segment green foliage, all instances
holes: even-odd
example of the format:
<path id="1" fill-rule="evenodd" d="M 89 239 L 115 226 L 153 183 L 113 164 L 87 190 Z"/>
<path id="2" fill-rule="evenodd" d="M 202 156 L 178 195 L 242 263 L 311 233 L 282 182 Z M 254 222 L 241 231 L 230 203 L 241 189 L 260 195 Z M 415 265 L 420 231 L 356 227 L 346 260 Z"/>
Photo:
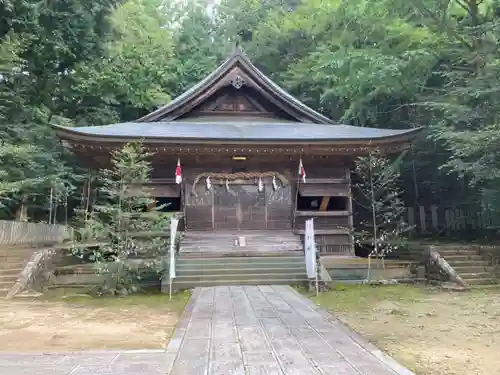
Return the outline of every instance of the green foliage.
<path id="1" fill-rule="evenodd" d="M 171 99 L 170 88 L 174 79 L 172 50 L 173 44 L 171 31 L 163 27 L 167 19 L 160 9 L 161 1 L 130 0 L 116 9 L 111 18 L 115 33 L 114 39 L 107 44 L 108 49 L 106 58 L 98 58 L 87 64 L 80 65 L 75 73 L 75 84 L 72 88 L 72 93 L 75 97 L 74 104 L 67 115 L 75 118 L 77 125 L 97 125 L 136 119 L 159 106 L 165 104 Z"/>
<path id="2" fill-rule="evenodd" d="M 173 1 L 169 4 L 171 8 L 171 18 L 169 21 L 169 25 L 173 33 L 173 71 L 176 79 L 172 81 L 173 91 L 176 97 L 197 83 L 216 68 L 223 61 L 221 60 L 229 54 L 230 50 L 224 42 L 224 35 L 219 34 L 217 27 L 207 8 L 206 1 L 200 0 L 188 0 L 181 4 L 177 1 Z"/>
<path id="3" fill-rule="evenodd" d="M 28 202 L 34 206 L 45 206 L 51 189 L 56 188 L 66 196 L 72 194 L 78 171 L 69 161 L 50 127 L 51 123 L 73 124 L 72 118 L 67 118 L 68 108 L 73 98 L 71 88 L 74 82 L 74 69 L 81 64 L 101 56 L 105 49 L 105 40 L 110 30 L 108 16 L 117 2 L 104 0 L 95 1 L 90 4 L 81 0 L 42 3 L 26 0 L 0 1 L 0 137 L 1 141 L 0 170 L 2 181 L 0 188 L 0 199 L 4 209 L 0 216 L 9 219 L 14 218 L 14 210 Z"/>
<path id="4" fill-rule="evenodd" d="M 407 205 L 455 204 L 464 202 L 477 207 L 486 202 L 500 210 L 500 187 L 500 162 L 496 156 L 500 137 L 499 54 L 497 47 L 500 35 L 498 1 L 463 0 L 223 0 L 209 6 L 202 0 L 175 1 L 171 0 L 101 0 L 90 3 L 80 0 L 42 4 L 29 0 L 5 0 L 0 2 L 0 138 L 6 149 L 2 153 L 0 196 L 6 208 L 2 217 L 12 217 L 12 211 L 26 200 L 37 206 L 45 204 L 51 185 L 71 186 L 70 199 L 77 185 L 74 176 L 81 173 L 61 150 L 49 124 L 96 125 L 134 120 L 187 90 L 216 67 L 231 51 L 235 40 L 240 40 L 245 50 L 258 67 L 282 86 L 307 104 L 338 121 L 363 126 L 394 128 L 423 126 L 426 135 L 400 169 Z"/>
<path id="5" fill-rule="evenodd" d="M 148 159 L 151 155 L 147 153 L 142 145 L 133 143 L 124 146 L 124 148 L 113 153 L 112 164 L 112 169 L 100 171 L 97 178 L 98 187 L 97 192 L 100 197 L 100 202 L 92 206 L 92 212 L 83 214 L 82 245 L 76 244 L 73 251 L 78 256 L 87 258 L 96 263 L 98 271 L 112 274 L 112 282 L 105 286 L 106 292 L 117 293 L 136 292 L 139 288 L 143 274 L 151 271 L 158 275 L 163 275 L 163 256 L 166 252 L 169 241 L 164 235 L 168 232 L 170 216 L 159 211 L 157 207 L 151 210 L 147 207 L 156 206 L 156 201 L 139 187 L 149 182 L 151 169 Z M 86 246 L 82 246 L 90 240 L 100 241 L 104 244 L 90 250 Z M 139 268 L 137 259 L 146 259 Z M 87 238 L 90 233 L 95 238 Z"/>
<path id="6" fill-rule="evenodd" d="M 367 245 L 373 249 L 369 255 L 378 258 L 383 258 L 389 253 L 396 250 L 403 245 L 405 237 L 412 228 L 403 220 L 406 208 L 402 199 L 402 192 L 399 186 L 400 170 L 403 154 L 393 161 L 375 151 L 366 156 L 358 157 L 355 161 L 354 172 L 356 176 L 354 198 L 358 208 L 356 214 L 360 217 L 359 224 L 354 234 L 356 243 L 362 246 Z"/>

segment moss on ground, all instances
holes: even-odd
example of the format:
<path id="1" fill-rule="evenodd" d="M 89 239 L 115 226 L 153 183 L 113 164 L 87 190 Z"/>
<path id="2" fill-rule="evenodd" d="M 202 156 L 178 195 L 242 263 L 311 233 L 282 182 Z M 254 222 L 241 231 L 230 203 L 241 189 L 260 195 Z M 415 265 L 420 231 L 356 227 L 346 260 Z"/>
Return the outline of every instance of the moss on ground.
<path id="1" fill-rule="evenodd" d="M 66 289 L 57 289 L 46 292 L 35 300 L 42 302 L 58 302 L 68 304 L 83 306 L 92 306 L 102 308 L 118 308 L 136 306 L 144 306 L 149 308 L 153 308 L 165 309 L 179 314 L 182 313 L 191 294 L 189 290 L 173 293 L 171 301 L 168 294 L 157 292 L 153 292 L 139 293 L 116 297 L 112 296 L 93 296 L 86 294 L 84 290 Z"/>

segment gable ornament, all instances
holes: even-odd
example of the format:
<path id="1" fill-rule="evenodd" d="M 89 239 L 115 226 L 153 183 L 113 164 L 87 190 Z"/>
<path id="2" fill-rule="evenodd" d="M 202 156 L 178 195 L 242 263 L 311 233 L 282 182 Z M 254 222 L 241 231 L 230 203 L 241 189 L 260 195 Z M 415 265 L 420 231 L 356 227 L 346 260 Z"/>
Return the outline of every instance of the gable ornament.
<path id="1" fill-rule="evenodd" d="M 239 75 L 237 75 L 231 82 L 232 86 L 238 90 L 245 84 L 244 79 Z"/>

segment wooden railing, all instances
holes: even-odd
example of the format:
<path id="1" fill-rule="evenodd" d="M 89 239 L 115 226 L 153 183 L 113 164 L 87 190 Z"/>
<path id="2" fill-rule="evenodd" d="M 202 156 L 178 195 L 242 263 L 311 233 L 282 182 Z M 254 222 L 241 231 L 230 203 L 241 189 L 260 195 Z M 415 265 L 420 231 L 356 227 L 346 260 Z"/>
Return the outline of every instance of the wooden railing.
<path id="1" fill-rule="evenodd" d="M 72 238 L 73 233 L 71 228 L 67 226 L 54 224 L 35 223 L 16 221 L 6 221 L 0 220 L 0 246 L 29 245 L 47 245 L 61 243 L 68 239 Z"/>

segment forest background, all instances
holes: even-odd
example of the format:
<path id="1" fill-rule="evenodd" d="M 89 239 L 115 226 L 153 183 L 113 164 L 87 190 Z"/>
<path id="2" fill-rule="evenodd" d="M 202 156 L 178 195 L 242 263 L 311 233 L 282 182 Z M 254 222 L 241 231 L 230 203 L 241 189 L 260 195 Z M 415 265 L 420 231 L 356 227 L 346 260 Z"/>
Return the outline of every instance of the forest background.
<path id="1" fill-rule="evenodd" d="M 65 208 L 55 220 L 63 223 L 79 201 L 84 173 L 69 152 L 63 150 L 49 124 L 72 126 L 99 125 L 134 120 L 177 96 L 213 70 L 229 55 L 238 39 L 255 65 L 282 87 L 314 109 L 342 123 L 373 127 L 396 128 L 425 127 L 424 134 L 405 159 L 401 181 L 406 206 L 431 205 L 500 211 L 500 120 L 500 0 L 222 0 L 216 3 L 196 0 L 92 0 L 0 0 L 0 219 L 15 219 L 27 206 L 29 220 L 48 221 L 50 195 Z"/>

